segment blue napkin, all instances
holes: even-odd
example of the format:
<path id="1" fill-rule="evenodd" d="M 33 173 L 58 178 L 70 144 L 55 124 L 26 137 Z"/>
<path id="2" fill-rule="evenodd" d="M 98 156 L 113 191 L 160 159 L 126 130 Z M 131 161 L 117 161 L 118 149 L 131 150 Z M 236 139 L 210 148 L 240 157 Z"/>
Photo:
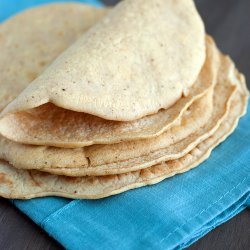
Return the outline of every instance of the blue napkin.
<path id="1" fill-rule="evenodd" d="M 68 249 L 179 249 L 187 247 L 216 227 L 234 216 L 250 205 L 250 131 L 249 127 L 250 121 L 250 112 L 241 121 L 234 134 L 227 140 L 216 148 L 209 159 L 198 167 L 186 173 L 166 180 L 156 185 L 133 190 L 116 196 L 99 200 L 74 200 L 52 197 L 35 199 L 28 201 L 16 200 L 12 202 L 21 210 L 59 242 Z M 17 10 L 20 10 L 36 3 L 43 3 L 52 1 L 15 1 L 11 0 L 19 4 L 14 7 L 5 1 L 0 1 L 0 18 L 3 19 Z M 95 4 L 97 1 L 86 1 Z"/>
<path id="2" fill-rule="evenodd" d="M 0 0 L 0 22 L 4 21 L 5 20 L 11 16 L 28 8 L 29 8 L 44 4 L 60 2 L 80 2 L 93 5 L 97 7 L 101 7 L 104 5 L 98 0 L 76 0 L 72 1 L 68 0 Z"/>

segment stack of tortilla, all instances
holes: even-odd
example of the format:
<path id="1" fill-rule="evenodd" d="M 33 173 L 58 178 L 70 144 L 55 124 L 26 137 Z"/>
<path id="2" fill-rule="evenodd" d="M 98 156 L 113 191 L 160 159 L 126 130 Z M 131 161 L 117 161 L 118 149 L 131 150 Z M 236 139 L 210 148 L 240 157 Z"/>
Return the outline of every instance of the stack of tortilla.
<path id="1" fill-rule="evenodd" d="M 230 58 L 220 52 L 212 38 L 206 35 L 203 23 L 192 0 L 125 0 L 112 9 L 98 9 L 80 4 L 53 4 L 28 10 L 8 20 L 0 25 L 0 135 L 0 195 L 4 197 L 25 199 L 44 196 L 60 196 L 74 198 L 96 199 L 120 193 L 130 189 L 157 183 L 176 174 L 185 172 L 195 167 L 208 158 L 212 150 L 234 130 L 240 117 L 245 113 L 248 96 L 244 76 L 238 72 Z"/>

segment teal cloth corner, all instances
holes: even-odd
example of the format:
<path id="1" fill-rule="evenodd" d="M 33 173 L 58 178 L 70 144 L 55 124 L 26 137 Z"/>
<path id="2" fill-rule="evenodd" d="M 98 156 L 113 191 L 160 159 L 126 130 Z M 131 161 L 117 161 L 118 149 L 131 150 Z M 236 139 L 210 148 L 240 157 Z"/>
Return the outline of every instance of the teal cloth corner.
<path id="1" fill-rule="evenodd" d="M 76 0 L 72 1 L 68 0 L 0 0 L 0 22 L 1 22 L 5 20 L 11 16 L 18 13 L 19 12 L 29 8 L 41 5 L 50 3 L 63 2 L 80 2 L 93 5 L 97 7 L 102 7 L 103 5 L 101 1 L 97 0 Z"/>
<path id="2" fill-rule="evenodd" d="M 198 167 L 186 173 L 166 180 L 156 185 L 129 191 L 119 195 L 99 200 L 73 200 L 53 197 L 45 198 L 39 198 L 27 201 L 15 200 L 11 202 L 59 242 L 67 249 L 175 249 L 181 249 L 189 246 L 214 228 L 228 220 L 250 205 L 250 112 L 242 118 L 235 132 L 226 141 L 216 148 L 209 159 Z M 11 1 L 12 5 L 15 2 L 16 6 L 12 8 L 7 0 L 0 3 L 0 20 L 4 19 L 15 12 L 38 3 L 44 3 L 52 1 Z M 86 1 L 96 5 L 96 1 Z"/>

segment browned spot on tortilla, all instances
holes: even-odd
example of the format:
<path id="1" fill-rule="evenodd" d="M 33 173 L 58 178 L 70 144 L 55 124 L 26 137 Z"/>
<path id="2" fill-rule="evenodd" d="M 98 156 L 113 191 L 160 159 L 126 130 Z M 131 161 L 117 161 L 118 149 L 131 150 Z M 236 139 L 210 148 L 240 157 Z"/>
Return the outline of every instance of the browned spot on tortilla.
<path id="1" fill-rule="evenodd" d="M 31 81 L 32 81 L 37 78 L 37 73 L 35 72 L 28 72 L 27 75 L 28 80 Z"/>
<path id="2" fill-rule="evenodd" d="M 42 68 L 43 67 L 47 65 L 48 63 L 45 61 L 40 61 L 39 64 Z"/>
<path id="3" fill-rule="evenodd" d="M 64 32 L 63 31 L 59 31 L 58 34 L 59 38 L 60 37 L 64 36 Z"/>
<path id="4" fill-rule="evenodd" d="M 37 175 L 41 178 L 46 178 L 50 176 L 51 174 L 44 172 L 42 172 L 36 171 L 36 175 Z"/>
<path id="5" fill-rule="evenodd" d="M 73 177 L 63 176 L 61 177 L 63 178 L 65 182 L 70 183 L 74 183 L 72 184 L 76 183 L 80 183 L 82 181 L 81 178 L 77 177 Z"/>
<path id="6" fill-rule="evenodd" d="M 41 186 L 41 183 L 37 180 L 36 180 L 35 176 L 35 172 L 31 171 L 28 172 L 31 178 L 31 179 L 35 186 Z"/>
<path id="7" fill-rule="evenodd" d="M 0 183 L 2 184 L 6 184 L 11 185 L 14 183 L 6 177 L 6 174 L 2 173 L 0 173 Z"/>

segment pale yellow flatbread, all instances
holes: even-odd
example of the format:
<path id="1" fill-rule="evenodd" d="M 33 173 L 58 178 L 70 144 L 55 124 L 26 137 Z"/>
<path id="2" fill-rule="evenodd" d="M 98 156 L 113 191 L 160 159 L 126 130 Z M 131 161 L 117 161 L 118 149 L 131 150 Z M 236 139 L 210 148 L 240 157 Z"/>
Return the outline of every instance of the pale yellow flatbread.
<path id="1" fill-rule="evenodd" d="M 110 120 L 129 121 L 141 118 L 147 115 L 156 113 L 162 108 L 167 109 L 180 99 L 182 95 L 187 95 L 189 89 L 195 82 L 205 60 L 205 35 L 204 26 L 192 0 L 136 0 L 125 0 L 112 9 L 98 24 L 93 27 L 68 49 L 63 53 L 37 78 L 5 109 L 2 115 L 19 111 L 28 110 L 49 102 L 66 109 L 90 114 Z"/>
<path id="2" fill-rule="evenodd" d="M 228 115 L 214 134 L 210 137 L 201 143 L 187 155 L 177 160 L 165 162 L 143 170 L 131 172 L 126 174 L 113 175 L 102 177 L 82 177 L 76 178 L 60 176 L 43 173 L 37 171 L 19 170 L 12 167 L 8 164 L 2 161 L 0 165 L 0 181 L 1 179 L 0 192 L 1 196 L 8 198 L 15 198 L 26 199 L 45 196 L 60 196 L 74 198 L 96 199 L 105 197 L 123 192 L 127 190 L 157 183 L 173 175 L 187 171 L 197 166 L 203 161 L 208 158 L 213 148 L 225 139 L 235 128 L 240 117 L 245 113 L 247 105 L 248 93 L 245 84 L 244 77 L 237 72 L 233 68 L 225 72 L 221 71 L 220 74 L 224 74 L 228 78 L 225 84 L 227 85 L 229 81 L 237 86 L 238 90 L 235 94 L 230 107 Z"/>

